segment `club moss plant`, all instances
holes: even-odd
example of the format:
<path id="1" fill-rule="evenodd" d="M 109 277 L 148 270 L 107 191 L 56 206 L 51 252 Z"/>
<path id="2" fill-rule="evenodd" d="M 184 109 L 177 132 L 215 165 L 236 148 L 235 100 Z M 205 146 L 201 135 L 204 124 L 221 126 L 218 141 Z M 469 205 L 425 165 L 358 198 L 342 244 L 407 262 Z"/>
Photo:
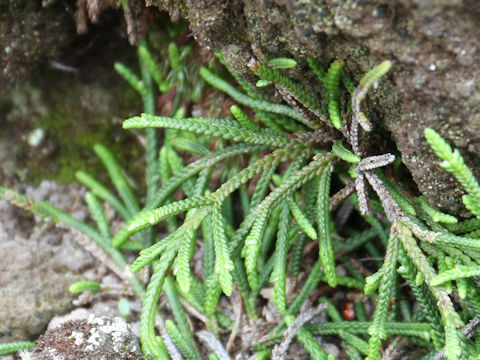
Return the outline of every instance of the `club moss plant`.
<path id="1" fill-rule="evenodd" d="M 239 292 L 245 312 L 250 320 L 260 319 L 262 302 L 259 290 L 272 287 L 272 298 L 281 319 L 265 335 L 256 338 L 242 356 L 254 354 L 256 359 L 269 359 L 275 346 L 291 333 L 313 359 L 333 359 L 317 340 L 317 336 L 335 336 L 344 341 L 343 351 L 351 359 L 379 359 L 387 347 L 395 347 L 399 339 L 412 345 L 426 359 L 477 359 L 480 355 L 480 342 L 475 335 L 476 325 L 466 326 L 480 315 L 480 296 L 476 278 L 480 272 L 480 185 L 457 150 L 453 150 L 434 129 L 425 129 L 425 137 L 441 161 L 440 166 L 454 175 L 466 192 L 462 201 L 474 217 L 462 221 L 432 207 L 425 198 L 408 195 L 392 165 L 397 157 L 392 153 L 378 154 L 368 135 L 375 130 L 364 105 L 369 90 L 387 74 L 393 63 L 386 61 L 368 71 L 356 86 L 346 73 L 344 60 L 334 60 L 326 70 L 313 58 L 307 62 L 328 95 L 323 99 L 289 78 L 286 73 L 298 64 L 292 59 L 270 58 L 258 52 L 248 65 L 259 80 L 258 87 L 274 86 L 285 102 L 281 104 L 270 102 L 251 84 L 240 77 L 218 56 L 237 84 L 220 78 L 212 69 L 202 67 L 199 74 L 213 87 L 229 95 L 237 103 L 231 107 L 232 119 L 186 117 L 188 111 L 176 106 L 171 117 L 155 116 L 155 93 L 168 91 L 178 80 L 161 72 L 146 43 L 142 42 L 138 49 L 141 71 L 140 77 L 122 64 L 116 64 L 115 68 L 143 98 L 145 113 L 123 121 L 124 129 L 144 129 L 146 144 L 145 195 L 140 196 L 132 189 L 114 154 L 100 144 L 93 148 L 105 166 L 113 186 L 104 185 L 85 172 L 77 172 L 77 179 L 90 190 L 85 197 L 93 221 L 87 224 L 44 202 L 35 203 L 9 189 L 0 188 L 0 196 L 18 206 L 80 230 L 122 269 L 129 267 L 134 274 L 149 266 L 153 272 L 145 286 L 135 275 L 124 276 L 141 302 L 140 337 L 143 352 L 148 359 L 167 359 L 179 352 L 187 359 L 201 359 L 208 349 L 210 359 L 226 359 L 225 330 L 241 337 L 242 333 L 224 312 L 219 298 Z M 321 283 L 350 292 L 364 292 L 367 297 L 354 303 L 356 320 L 346 321 L 329 298 L 311 299 Z M 312 300 L 325 304 L 328 321 L 318 322 L 305 320 Z M 109 204 L 126 223 L 115 235 L 106 219 L 103 203 Z M 358 253 L 373 257 L 368 276 L 352 267 L 350 259 Z M 190 327 L 186 305 L 197 314 L 207 332 Z M 74 283 L 73 291 L 102 291 L 101 285 L 90 282 Z M 287 277 L 296 278 L 301 272 L 305 276 L 293 293 L 287 291 Z M 158 306 L 162 291 L 169 303 L 172 316 L 166 316 Z M 179 65 L 178 52 L 172 44 L 170 63 L 174 70 Z M 136 260 L 127 265 L 125 251 L 139 251 Z M 202 273 L 193 272 L 192 261 L 201 261 Z M 157 128 L 165 129 L 161 147 L 157 138 Z M 157 316 L 165 320 L 161 333 L 156 328 Z M 370 302 L 375 307 L 371 314 L 365 311 L 364 302 Z"/>

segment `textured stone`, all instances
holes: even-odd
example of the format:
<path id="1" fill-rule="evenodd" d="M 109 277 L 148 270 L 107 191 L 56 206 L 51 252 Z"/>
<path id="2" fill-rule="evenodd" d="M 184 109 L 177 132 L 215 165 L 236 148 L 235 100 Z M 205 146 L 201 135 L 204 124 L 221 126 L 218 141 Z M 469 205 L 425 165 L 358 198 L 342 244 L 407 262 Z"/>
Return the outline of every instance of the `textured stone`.
<path id="1" fill-rule="evenodd" d="M 66 360 L 89 359 L 108 360 L 126 360 L 143 359 L 140 349 L 138 338 L 130 331 L 130 326 L 120 318 L 96 317 L 92 315 L 88 319 L 78 320 L 67 322 L 56 328 L 46 331 L 40 338 L 31 354 L 32 359 L 53 360 L 61 359 Z"/>
<path id="2" fill-rule="evenodd" d="M 40 63 L 53 59 L 58 56 L 60 52 L 71 40 L 75 33 L 72 17 L 65 10 L 68 5 L 57 4 L 47 9 L 42 8 L 41 1 L 5 0 L 0 3 L 0 49 L 0 80 L 4 85 L 0 90 L 0 95 L 7 89 L 6 85 L 16 84 L 28 77 L 31 71 L 37 70 Z"/>
<path id="3" fill-rule="evenodd" d="M 0 200 L 0 252 L 2 256 L 0 260 L 0 317 L 0 342 L 35 339 L 46 327 L 53 316 L 63 314 L 72 308 L 73 297 L 68 290 L 70 285 L 84 276 L 79 276 L 77 272 L 88 270 L 93 264 L 92 257 L 76 245 L 72 235 L 69 231 L 58 229 L 53 225 L 12 206 Z M 85 205 L 78 201 L 83 192 L 79 186 L 62 186 L 52 182 L 44 182 L 37 188 L 27 188 L 25 192 L 35 200 L 48 200 L 63 209 L 70 209 L 76 217 L 81 219 L 86 217 Z"/>
<path id="4" fill-rule="evenodd" d="M 0 253 L 5 254 L 0 262 L 0 301 L 2 305 L 0 309 L 0 341 L 31 339 L 42 332 L 52 317 L 56 314 L 64 312 L 71 308 L 72 298 L 68 291 L 69 285 L 74 281 L 73 277 L 57 271 L 49 262 L 50 254 L 40 247 L 23 240 L 17 239 L 0 243 Z"/>

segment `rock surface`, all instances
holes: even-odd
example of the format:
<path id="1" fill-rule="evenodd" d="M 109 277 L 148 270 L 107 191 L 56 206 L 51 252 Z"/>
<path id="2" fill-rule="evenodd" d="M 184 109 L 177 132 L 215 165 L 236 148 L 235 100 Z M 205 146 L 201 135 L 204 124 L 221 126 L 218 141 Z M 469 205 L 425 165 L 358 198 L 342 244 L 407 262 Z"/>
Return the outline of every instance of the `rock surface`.
<path id="1" fill-rule="evenodd" d="M 130 326 L 120 318 L 96 317 L 92 315 L 86 320 L 78 320 L 67 322 L 56 328 L 46 331 L 41 337 L 33 350 L 31 355 L 32 359 L 53 360 L 61 359 L 66 360 L 88 359 L 107 360 L 126 360 L 143 359 L 140 349 L 138 338 L 130 331 Z"/>
<path id="2" fill-rule="evenodd" d="M 57 229 L 53 224 L 47 223 L 2 201 L 0 201 L 0 252 L 2 256 L 0 262 L 0 320 L 0 342 L 34 339 L 45 329 L 52 317 L 66 312 L 72 308 L 73 297 L 68 290 L 71 283 L 80 279 L 79 273 L 94 265 L 92 257 L 77 246 L 70 232 L 62 229 Z M 26 188 L 26 193 L 36 200 L 49 200 L 62 209 L 71 209 L 75 216 L 81 218 L 86 214 L 84 205 L 73 200 L 83 195 L 80 186 L 61 186 L 52 182 L 44 182 L 39 188 Z"/>
<path id="3" fill-rule="evenodd" d="M 421 192 L 426 195 L 431 203 L 450 213 L 462 213 L 461 189 L 451 176 L 439 167 L 423 136 L 424 127 L 433 127 L 460 149 L 470 166 L 478 168 L 480 159 L 480 2 L 472 0 L 439 1 L 421 0 L 403 0 L 394 2 L 353 0 L 344 1 L 330 0 L 295 1 L 291 0 L 179 0 L 161 1 L 151 0 L 150 4 L 159 6 L 175 13 L 179 10 L 188 19 L 195 37 L 204 45 L 223 52 L 227 62 L 242 74 L 250 76 L 246 65 L 252 54 L 251 48 L 253 44 L 270 56 L 287 56 L 295 58 L 304 66 L 306 57 L 318 58 L 326 67 L 335 58 L 346 60 L 346 69 L 357 82 L 366 71 L 386 59 L 393 60 L 394 66 L 388 81 L 384 81 L 379 89 L 370 94 L 369 107 L 376 124 L 389 130 L 402 156 L 403 161 L 410 171 Z M 296 76 L 304 85 L 310 83 L 306 71 L 300 71 Z"/>
<path id="4" fill-rule="evenodd" d="M 25 241 L 17 239 L 0 243 L 0 250 L 2 254 L 8 254 L 8 261 L 4 260 L 0 263 L 0 301 L 2 305 L 0 312 L 0 341 L 30 339 L 42 332 L 49 321 L 55 314 L 64 312 L 70 308 L 72 299 L 68 291 L 68 287 L 74 280 L 72 276 L 66 276 L 58 272 L 49 264 L 50 254 L 46 251 Z"/>
<path id="5" fill-rule="evenodd" d="M 2 51 L 0 55 L 0 79 L 4 85 L 0 91 L 1 95 L 11 85 L 20 82 L 29 76 L 31 72 L 38 69 L 39 64 L 56 58 L 64 47 L 69 43 L 75 34 L 75 30 L 71 17 L 66 10 L 70 5 L 58 4 L 47 9 L 42 7 L 41 1 L 7 0 L 0 3 L 0 47 Z"/>

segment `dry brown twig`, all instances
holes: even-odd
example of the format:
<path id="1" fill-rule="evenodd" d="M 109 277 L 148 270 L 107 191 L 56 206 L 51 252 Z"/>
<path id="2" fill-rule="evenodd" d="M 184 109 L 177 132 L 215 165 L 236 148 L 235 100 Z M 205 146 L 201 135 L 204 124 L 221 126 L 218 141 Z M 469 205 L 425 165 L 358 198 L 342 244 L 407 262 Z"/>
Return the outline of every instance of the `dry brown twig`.
<path id="1" fill-rule="evenodd" d="M 184 307 L 186 311 L 190 313 L 193 317 L 194 316 L 207 325 L 208 321 L 207 317 L 200 313 L 196 308 L 192 306 L 185 300 L 181 297 L 179 297 L 179 300 Z"/>
<path id="2" fill-rule="evenodd" d="M 120 269 L 114 262 L 111 258 L 102 248 L 81 232 L 79 230 L 69 227 L 66 225 L 60 223 L 55 225 L 59 228 L 67 230 L 74 234 L 74 238 L 76 242 L 98 260 L 101 264 L 105 266 L 117 276 L 120 280 L 127 282 L 130 277 L 134 276 L 129 270 L 128 266 L 124 269 Z"/>
<path id="3" fill-rule="evenodd" d="M 327 309 L 327 304 L 323 303 L 319 304 L 316 308 L 311 307 L 311 302 L 305 302 L 301 309 L 299 314 L 294 322 L 289 326 L 285 332 L 284 338 L 281 343 L 275 346 L 272 352 L 272 360 L 284 360 L 288 349 L 295 335 L 302 327 L 306 323 L 310 321 L 315 317 Z"/>
<path id="4" fill-rule="evenodd" d="M 461 330 L 463 334 L 468 339 L 469 339 L 474 335 L 476 331 L 480 326 L 480 319 L 476 317 L 475 317 Z M 445 350 L 443 349 L 433 356 L 432 360 L 445 360 L 444 354 Z"/>
<path id="5" fill-rule="evenodd" d="M 219 360 L 229 360 L 231 359 L 227 352 L 223 346 L 219 341 L 214 334 L 206 330 L 202 330 L 196 333 L 196 334 L 199 339 L 212 351 L 221 359 Z"/>
<path id="6" fill-rule="evenodd" d="M 226 346 L 226 351 L 229 352 L 233 345 L 236 336 L 240 327 L 243 310 L 242 312 L 242 299 L 238 290 L 237 291 L 236 287 L 232 294 L 231 301 L 233 307 L 233 311 L 235 316 L 234 325 L 231 333 L 228 339 Z"/>
<path id="7" fill-rule="evenodd" d="M 162 317 L 161 316 L 157 316 L 155 322 L 155 324 L 159 329 L 160 334 L 163 341 L 172 360 L 183 360 L 183 358 L 180 352 L 177 348 L 167 331 Z"/>

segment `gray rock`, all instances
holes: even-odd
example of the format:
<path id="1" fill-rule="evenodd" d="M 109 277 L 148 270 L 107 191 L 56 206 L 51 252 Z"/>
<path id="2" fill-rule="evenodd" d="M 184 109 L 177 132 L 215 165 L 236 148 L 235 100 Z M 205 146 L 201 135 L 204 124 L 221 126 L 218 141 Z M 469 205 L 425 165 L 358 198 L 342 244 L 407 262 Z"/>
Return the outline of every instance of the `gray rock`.
<path id="1" fill-rule="evenodd" d="M 0 342 L 34 339 L 43 331 L 54 316 L 64 314 L 72 308 L 73 297 L 67 290 L 72 283 L 85 277 L 84 272 L 93 266 L 93 258 L 76 244 L 71 233 L 26 212 L 0 201 L 0 260 L 0 321 Z M 45 182 L 36 189 L 30 188 L 25 191 L 36 200 L 49 200 L 65 210 L 68 206 L 80 218 L 86 210 L 80 201 L 72 201 L 82 194 L 78 186 L 64 186 L 51 182 Z"/>
<path id="2" fill-rule="evenodd" d="M 2 49 L 0 56 L 0 78 L 3 84 L 10 85 L 22 80 L 39 67 L 39 62 L 55 58 L 60 52 L 63 47 L 67 46 L 75 34 L 73 26 L 68 23 L 73 23 L 73 19 L 69 16 L 65 8 L 61 5 L 52 7 L 48 9 L 42 8 L 41 2 L 7 0 L 1 2 L 0 23 L 0 42 Z M 6 89 L 2 88 L 0 94 Z"/>
<path id="3" fill-rule="evenodd" d="M 111 318 L 107 317 L 96 317 L 92 315 L 87 319 L 67 322 L 56 328 L 45 332 L 40 338 L 31 354 L 32 360 L 36 359 L 49 360 L 56 360 L 60 359 L 65 360 L 90 359 L 105 360 L 126 360 L 143 359 L 140 349 L 138 339 L 131 331 L 130 326 L 118 317 Z"/>
<path id="4" fill-rule="evenodd" d="M 0 304 L 0 341 L 5 342 L 14 340 L 31 339 L 41 333 L 54 315 L 66 312 L 72 307 L 71 303 L 73 299 L 68 290 L 71 283 L 75 281 L 72 275 L 57 271 L 50 261 L 51 255 L 48 250 L 44 249 L 33 243 L 19 239 L 8 241 L 0 242 L 0 253 L 4 254 L 0 261 Z"/>

